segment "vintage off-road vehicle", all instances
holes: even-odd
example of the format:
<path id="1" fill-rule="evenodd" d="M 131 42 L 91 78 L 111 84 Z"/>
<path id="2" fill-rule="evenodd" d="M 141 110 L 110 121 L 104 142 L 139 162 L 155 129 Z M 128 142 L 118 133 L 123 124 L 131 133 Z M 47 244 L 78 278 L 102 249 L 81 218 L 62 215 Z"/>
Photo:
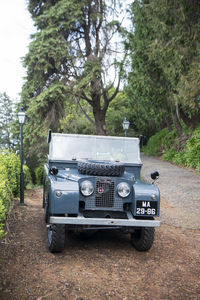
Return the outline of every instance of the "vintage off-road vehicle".
<path id="1" fill-rule="evenodd" d="M 154 227 L 160 226 L 160 221 L 153 218 L 159 216 L 160 202 L 160 196 L 159 189 L 154 185 L 141 181 L 140 177 L 140 173 L 142 165 L 140 158 L 139 138 L 133 138 L 106 136 L 93 136 L 51 133 L 49 130 L 48 140 L 49 144 L 49 153 L 45 168 L 44 185 L 43 204 L 48 231 L 48 247 L 51 252 L 61 252 L 64 248 L 66 236 L 69 231 L 82 231 L 87 234 L 95 230 L 105 229 L 120 229 L 126 233 L 130 233 L 132 245 L 139 251 L 144 251 L 149 250 L 153 243 L 154 239 Z M 151 175 L 154 181 L 159 175 L 155 170 Z"/>

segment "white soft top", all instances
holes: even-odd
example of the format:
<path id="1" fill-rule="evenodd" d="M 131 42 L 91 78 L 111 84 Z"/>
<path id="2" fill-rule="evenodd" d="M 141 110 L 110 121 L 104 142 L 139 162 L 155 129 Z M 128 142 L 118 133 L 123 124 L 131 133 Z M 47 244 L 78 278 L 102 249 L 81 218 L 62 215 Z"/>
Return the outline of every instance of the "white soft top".
<path id="1" fill-rule="evenodd" d="M 139 143 L 139 139 L 137 138 L 106 136 L 83 135 L 71 134 L 66 134 L 52 133 L 49 148 L 49 160 L 63 160 L 61 161 L 69 160 L 94 160 L 117 161 L 125 163 L 141 164 Z"/>

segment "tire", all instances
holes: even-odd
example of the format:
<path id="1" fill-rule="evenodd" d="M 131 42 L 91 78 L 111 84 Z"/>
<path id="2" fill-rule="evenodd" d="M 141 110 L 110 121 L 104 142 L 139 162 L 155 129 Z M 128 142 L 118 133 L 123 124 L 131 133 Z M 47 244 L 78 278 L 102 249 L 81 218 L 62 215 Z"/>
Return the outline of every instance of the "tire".
<path id="1" fill-rule="evenodd" d="M 137 228 L 131 235 L 131 242 L 133 246 L 134 246 L 136 250 L 141 251 L 148 251 L 152 246 L 154 241 L 154 237 L 155 229 L 152 227 L 144 227 L 140 228 Z"/>
<path id="2" fill-rule="evenodd" d="M 77 166 L 78 168 L 79 173 L 86 175 L 108 176 L 118 177 L 123 175 L 125 169 L 124 165 L 117 163 L 112 163 L 100 162 L 100 163 L 89 161 L 85 162 L 79 161 Z"/>
<path id="3" fill-rule="evenodd" d="M 61 224 L 52 224 L 48 229 L 48 247 L 50 251 L 51 252 L 53 253 L 62 252 L 64 248 L 65 240 L 65 225 Z"/>
<path id="4" fill-rule="evenodd" d="M 50 216 L 48 207 L 48 203 L 46 202 L 45 201 L 44 208 L 44 219 L 47 224 L 49 223 Z"/>

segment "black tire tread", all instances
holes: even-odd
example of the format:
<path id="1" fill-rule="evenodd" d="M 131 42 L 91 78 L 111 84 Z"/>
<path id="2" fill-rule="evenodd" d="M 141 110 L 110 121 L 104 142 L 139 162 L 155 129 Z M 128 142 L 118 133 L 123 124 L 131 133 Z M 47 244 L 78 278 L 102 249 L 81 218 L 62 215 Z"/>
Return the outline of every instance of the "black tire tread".
<path id="1" fill-rule="evenodd" d="M 50 244 L 48 243 L 49 248 L 50 252 L 54 253 L 61 252 L 63 251 L 65 243 L 65 225 L 61 224 L 52 224 L 51 227 L 52 228 L 47 230 L 52 230 L 52 240 Z"/>
<path id="2" fill-rule="evenodd" d="M 91 162 L 89 161 L 85 162 L 79 161 L 77 166 L 78 168 L 79 173 L 86 175 L 108 176 L 118 177 L 123 175 L 125 169 L 124 165 L 116 163 L 101 163 Z"/>
<path id="3" fill-rule="evenodd" d="M 131 242 L 133 246 L 134 246 L 136 250 L 141 251 L 148 251 L 152 246 L 154 241 L 154 237 L 155 231 L 154 227 L 143 227 L 139 229 L 136 229 L 134 233 L 131 234 Z"/>

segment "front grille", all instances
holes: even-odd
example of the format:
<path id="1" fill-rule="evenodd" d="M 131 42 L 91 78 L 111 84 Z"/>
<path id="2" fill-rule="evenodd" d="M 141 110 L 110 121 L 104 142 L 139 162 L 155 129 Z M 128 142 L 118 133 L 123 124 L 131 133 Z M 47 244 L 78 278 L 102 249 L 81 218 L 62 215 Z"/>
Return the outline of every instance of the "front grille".
<path id="1" fill-rule="evenodd" d="M 95 192 L 90 196 L 85 199 L 85 210 L 102 210 L 109 211 L 107 210 L 114 211 L 123 211 L 123 202 L 122 198 L 118 197 L 118 196 L 115 191 L 116 187 L 116 182 L 114 178 L 105 177 L 101 177 L 101 178 L 97 177 L 95 183 Z"/>
<path id="2" fill-rule="evenodd" d="M 114 200 L 115 186 L 115 182 L 110 180 L 97 180 L 96 182 L 96 186 L 95 201 L 96 207 L 107 207 L 107 208 L 115 206 L 114 205 Z"/>

